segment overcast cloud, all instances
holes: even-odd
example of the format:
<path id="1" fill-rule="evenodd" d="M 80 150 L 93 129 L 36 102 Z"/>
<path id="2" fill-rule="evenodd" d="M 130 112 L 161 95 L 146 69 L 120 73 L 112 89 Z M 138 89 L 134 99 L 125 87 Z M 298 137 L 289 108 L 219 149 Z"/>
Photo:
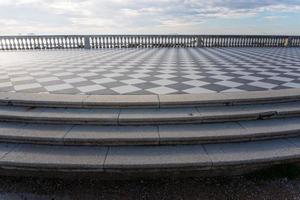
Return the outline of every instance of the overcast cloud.
<path id="1" fill-rule="evenodd" d="M 30 33 L 41 34 L 77 34 L 132 33 L 208 33 L 218 34 L 231 33 L 243 34 L 247 33 L 251 34 L 255 33 L 260 34 L 300 34 L 300 0 L 228 0 L 0 0 L 0 34 L 26 34 Z"/>

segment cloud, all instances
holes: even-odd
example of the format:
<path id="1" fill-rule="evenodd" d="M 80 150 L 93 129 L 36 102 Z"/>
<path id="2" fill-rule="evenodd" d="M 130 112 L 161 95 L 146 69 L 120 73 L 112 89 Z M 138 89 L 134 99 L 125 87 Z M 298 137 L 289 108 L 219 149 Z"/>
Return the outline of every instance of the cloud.
<path id="1" fill-rule="evenodd" d="M 187 30 L 194 30 L 193 26 L 205 23 L 209 20 L 252 18 L 262 13 L 269 12 L 272 14 L 264 18 L 271 20 L 275 18 L 282 13 L 296 13 L 300 11 L 300 4 L 299 0 L 198 0 L 8 0 L 0 0 L 0 18 L 1 34 L 13 34 L 31 30 L 30 32 L 43 33 L 124 33 L 155 32 L 167 31 L 172 32 L 180 32 L 181 27 Z"/>
<path id="2" fill-rule="evenodd" d="M 288 17 L 286 16 L 275 15 L 272 15 L 264 17 L 266 19 L 271 21 L 275 20 L 284 19 Z"/>

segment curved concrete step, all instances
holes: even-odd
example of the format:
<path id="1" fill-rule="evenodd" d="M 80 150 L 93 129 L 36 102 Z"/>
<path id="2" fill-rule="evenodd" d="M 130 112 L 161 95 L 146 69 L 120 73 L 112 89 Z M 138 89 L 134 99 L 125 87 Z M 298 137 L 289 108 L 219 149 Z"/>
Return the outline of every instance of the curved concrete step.
<path id="1" fill-rule="evenodd" d="M 93 146 L 91 145 L 102 146 L 119 146 L 124 145 L 128 146 L 141 145 L 165 145 L 170 144 L 174 145 L 183 144 L 200 144 L 215 143 L 236 142 L 260 140 L 300 136 L 300 117 L 291 118 L 275 119 L 220 123 L 179 125 L 163 125 L 141 126 L 110 126 L 88 125 L 77 125 L 29 124 L 9 122 L 4 122 L 0 123 L 0 142 L 39 144 L 66 145 Z"/>
<path id="2" fill-rule="evenodd" d="M 296 116 L 300 116 L 300 101 L 295 102 L 248 105 L 225 106 L 217 107 L 201 107 L 179 108 L 163 108 L 159 109 L 155 108 L 141 109 L 106 109 L 66 108 L 45 108 L 27 107 L 5 106 L 0 106 L 0 121 L 24 122 L 29 123 L 69 124 L 87 124 L 110 125 L 143 125 L 166 124 L 174 124 L 207 123 L 216 122 L 237 121 L 276 118 L 280 118 Z"/>
<path id="3" fill-rule="evenodd" d="M 20 93 L 0 92 L 0 105 L 26 106 L 31 107 L 52 107 L 75 108 L 140 108 L 149 107 L 154 108 L 171 107 L 210 106 L 236 105 L 245 104 L 260 104 L 274 102 L 272 103 L 285 102 L 300 101 L 300 89 L 284 89 L 282 90 L 258 91 L 240 92 L 220 93 L 198 94 L 186 94 L 164 95 L 75 95 L 53 94 Z"/>
<path id="4" fill-rule="evenodd" d="M 144 175 L 153 173 L 163 175 L 167 173 L 176 173 L 197 171 L 210 176 L 215 173 L 219 175 L 220 171 L 229 172 L 242 173 L 249 169 L 255 169 L 264 166 L 294 162 L 299 162 L 300 158 L 300 138 L 289 138 L 287 139 L 278 139 L 263 141 L 217 144 L 195 145 L 152 146 L 103 147 L 61 146 L 35 145 L 21 144 L 17 145 L 2 143 L 0 145 L 0 172 L 9 175 L 19 175 L 40 174 L 52 176 L 56 173 L 66 175 L 70 174 L 75 175 L 81 174 L 85 175 L 90 173 L 103 176 L 108 175 L 115 175 L 118 177 L 125 174 L 131 175 L 138 174 Z"/>

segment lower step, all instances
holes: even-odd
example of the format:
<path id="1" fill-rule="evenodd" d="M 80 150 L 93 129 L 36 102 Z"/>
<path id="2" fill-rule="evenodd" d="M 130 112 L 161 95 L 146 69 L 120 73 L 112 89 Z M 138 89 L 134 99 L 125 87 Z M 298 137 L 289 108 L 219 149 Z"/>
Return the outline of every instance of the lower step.
<path id="1" fill-rule="evenodd" d="M 212 175 L 221 171 L 236 171 L 265 166 L 295 162 L 299 162 L 300 158 L 300 137 L 296 138 L 278 139 L 252 142 L 194 145 L 178 145 L 156 146 L 141 146 L 111 147 L 53 146 L 43 145 L 13 144 L 0 143 L 0 168 L 2 173 L 6 171 L 10 175 L 20 175 L 19 171 L 26 174 L 35 173 L 40 173 L 51 176 L 56 173 L 61 174 L 73 174 L 82 175 L 90 173 L 99 174 L 107 174 L 119 176 L 121 174 L 142 174 L 145 176 L 152 173 L 157 173 L 163 175 L 166 173 L 178 173 L 192 171 L 203 172 L 203 175 Z"/>
<path id="2" fill-rule="evenodd" d="M 262 120 L 218 123 L 203 124 L 163 125 L 141 126 L 112 126 L 90 125 L 67 125 L 33 124 L 5 122 L 0 123 L 0 142 L 36 144 L 69 145 L 89 146 L 93 145 L 100 146 L 142 145 L 191 144 L 222 143 L 229 142 L 235 142 L 261 140 L 290 137 L 295 136 L 300 136 L 300 117 L 290 118 Z"/>

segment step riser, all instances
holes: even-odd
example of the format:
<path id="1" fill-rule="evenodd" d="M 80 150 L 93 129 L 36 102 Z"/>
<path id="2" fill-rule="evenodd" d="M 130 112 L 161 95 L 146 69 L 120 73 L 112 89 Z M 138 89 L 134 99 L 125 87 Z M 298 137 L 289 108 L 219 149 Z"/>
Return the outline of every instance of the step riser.
<path id="1" fill-rule="evenodd" d="M 263 91 L 257 92 L 239 92 L 225 93 L 197 94 L 160 95 L 83 95 L 74 95 L 52 94 L 18 93 L 0 92 L 0 105 L 23 106 L 33 107 L 80 108 L 158 108 L 181 107 L 193 107 L 198 106 L 202 107 L 213 106 L 242 105 L 256 104 L 277 103 L 300 101 L 300 89 L 286 89 L 284 90 Z"/>
<path id="2" fill-rule="evenodd" d="M 170 103 L 153 105 L 155 104 L 137 104 L 139 103 L 133 104 L 127 103 L 119 104 L 101 103 L 97 104 L 97 103 L 93 104 L 71 103 L 67 104 L 46 102 L 32 102 L 28 101 L 28 102 L 24 101 L 8 102 L 0 101 L 0 106 L 16 106 L 27 107 L 58 108 L 83 108 L 104 109 L 102 108 L 114 109 L 123 108 L 121 109 L 148 108 L 170 108 L 187 107 L 185 108 L 194 107 L 199 107 L 228 106 L 249 105 L 253 105 L 273 103 L 287 103 L 291 102 L 300 101 L 300 97 L 298 98 L 276 99 L 265 99 L 261 100 L 259 99 L 251 101 L 244 100 L 238 101 L 217 101 L 199 102 L 201 103 L 194 102 L 190 102 L 174 103 L 175 104 Z"/>
<path id="3" fill-rule="evenodd" d="M 125 118 L 117 120 L 118 119 L 100 118 L 59 118 L 27 116 L 15 115 L 0 115 L 0 122 L 13 122 L 28 123 L 61 124 L 65 124 L 80 125 L 84 124 L 95 125 L 120 125 L 124 126 L 137 125 L 146 125 L 183 124 L 196 124 L 224 122 L 232 122 L 252 120 L 278 119 L 282 118 L 295 117 L 300 116 L 300 110 L 293 111 L 283 112 L 276 113 L 278 112 L 259 113 L 239 114 L 235 115 L 213 116 L 201 116 L 189 117 L 151 118 L 142 118 L 144 119 L 136 118 Z"/>
<path id="4" fill-rule="evenodd" d="M 144 140 L 142 139 L 108 139 L 102 140 L 98 139 L 73 139 L 75 140 L 69 139 L 65 140 L 64 138 L 46 138 L 19 136 L 8 136 L 0 135 L 0 142 L 6 143 L 21 144 L 30 144 L 49 145 L 72 146 L 144 146 L 179 145 L 209 144 L 226 143 L 233 143 L 264 140 L 285 138 L 294 137 L 300 136 L 300 129 L 298 130 L 293 130 L 280 132 L 258 133 L 250 134 L 246 135 L 222 136 L 215 137 L 183 138 L 160 138 L 159 140 L 151 139 Z"/>

